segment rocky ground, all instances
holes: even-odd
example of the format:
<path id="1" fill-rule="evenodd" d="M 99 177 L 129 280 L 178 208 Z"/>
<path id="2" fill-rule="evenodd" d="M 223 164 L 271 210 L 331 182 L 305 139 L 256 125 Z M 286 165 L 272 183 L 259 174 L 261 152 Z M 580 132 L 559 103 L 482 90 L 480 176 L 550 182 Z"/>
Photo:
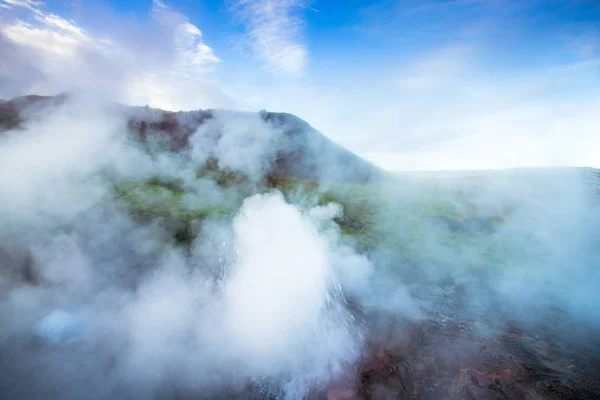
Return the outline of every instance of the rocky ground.
<path id="1" fill-rule="evenodd" d="M 454 303 L 461 292 L 452 286 L 437 298 L 439 308 L 418 321 L 379 321 L 371 324 L 371 337 L 363 361 L 356 367 L 354 379 L 314 395 L 313 399 L 343 400 L 390 399 L 455 399 L 478 400 L 521 399 L 600 399 L 600 337 L 584 330 L 572 329 L 572 335 L 558 334 L 556 328 L 551 322 L 546 326 L 525 326 L 516 322 L 503 323 L 498 329 L 484 328 L 492 326 L 493 315 L 488 315 L 489 321 L 462 317 Z M 557 313 L 555 323 L 565 323 Z"/>

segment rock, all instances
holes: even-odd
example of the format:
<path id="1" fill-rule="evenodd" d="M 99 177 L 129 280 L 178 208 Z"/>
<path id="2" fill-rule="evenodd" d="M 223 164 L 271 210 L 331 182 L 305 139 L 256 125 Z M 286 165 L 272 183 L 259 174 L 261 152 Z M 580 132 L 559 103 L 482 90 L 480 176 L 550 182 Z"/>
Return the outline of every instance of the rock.
<path id="1" fill-rule="evenodd" d="M 335 388 L 327 391 L 327 400 L 352 400 L 355 398 L 356 392 L 355 390 L 348 388 Z"/>
<path id="2" fill-rule="evenodd" d="M 343 216 L 345 217 L 338 217 L 334 218 L 334 222 L 335 222 L 342 227 L 349 228 L 356 230 L 360 230 L 364 229 L 364 225 L 365 224 L 360 221 L 347 217 Z"/>

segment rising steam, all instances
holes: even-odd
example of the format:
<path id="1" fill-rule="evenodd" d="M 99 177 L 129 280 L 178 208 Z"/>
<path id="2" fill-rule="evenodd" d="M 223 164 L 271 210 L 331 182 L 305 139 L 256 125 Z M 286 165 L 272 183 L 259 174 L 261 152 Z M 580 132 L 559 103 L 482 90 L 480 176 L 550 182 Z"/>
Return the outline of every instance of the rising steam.
<path id="1" fill-rule="evenodd" d="M 279 191 L 265 184 L 278 160 L 286 126 L 253 114 L 217 112 L 190 135 L 189 146 L 180 152 L 163 149 L 161 143 L 141 140 L 129 131 L 123 109 L 76 96 L 51 113 L 34 113 L 21 129 L 4 132 L 0 138 L 0 219 L 0 266 L 0 345 L 8 356 L 1 363 L 4 398 L 78 398 L 84 390 L 87 398 L 245 398 L 249 396 L 299 399 L 337 384 L 355 388 L 357 370 L 374 338 L 401 341 L 409 324 L 426 318 L 447 322 L 450 315 L 479 320 L 475 328 L 486 335 L 513 320 L 533 327 L 558 319 L 554 334 L 568 336 L 570 323 L 586 333 L 598 328 L 598 206 L 594 171 L 527 173 L 489 176 L 479 185 L 479 177 L 433 179 L 389 176 L 367 184 L 355 183 L 353 170 L 335 198 L 336 182 L 325 181 L 308 191 L 314 181 L 304 178 Z M 339 148 L 329 153 L 322 138 L 306 136 L 317 177 L 327 176 L 327 161 L 338 160 Z M 460 303 L 446 293 L 460 289 L 463 297 Z M 345 166 L 333 165 L 338 179 Z M 189 215 L 196 215 L 183 229 L 181 225 Z"/>

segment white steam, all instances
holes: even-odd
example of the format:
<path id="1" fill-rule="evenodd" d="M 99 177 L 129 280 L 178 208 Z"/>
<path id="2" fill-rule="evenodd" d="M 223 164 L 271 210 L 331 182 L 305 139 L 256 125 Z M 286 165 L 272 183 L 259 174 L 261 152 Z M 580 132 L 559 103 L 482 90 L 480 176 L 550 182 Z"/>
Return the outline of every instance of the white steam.
<path id="1" fill-rule="evenodd" d="M 299 368 L 316 378 L 326 373 L 328 369 L 339 370 L 341 362 L 351 362 L 357 357 L 358 343 L 351 329 L 349 317 L 338 303 L 342 300 L 335 277 L 327 241 L 320 236 L 313 223 L 301 214 L 299 210 L 285 202 L 279 194 L 264 196 L 257 196 L 247 199 L 234 225 L 237 242 L 238 259 L 233 269 L 225 291 L 227 328 L 232 336 L 232 345 L 236 352 L 258 370 L 291 372 Z"/>
<path id="2" fill-rule="evenodd" d="M 178 153 L 149 151 L 125 129 L 122 112 L 79 99 L 38 120 L 29 120 L 22 130 L 5 132 L 0 139 L 0 216 L 5 223 L 0 229 L 0 324 L 0 346 L 12 353 L 11 363 L 0 371 L 13 383 L 6 398 L 36 398 L 49 387 L 60 392 L 51 398 L 77 398 L 83 389 L 79 383 L 95 377 L 89 388 L 99 398 L 130 392 L 129 398 L 206 396 L 214 399 L 228 390 L 242 398 L 258 387 L 274 396 L 297 399 L 352 376 L 363 355 L 367 341 L 391 321 L 430 318 L 445 312 L 475 319 L 502 310 L 494 322 L 500 325 L 508 319 L 537 323 L 551 306 L 564 310 L 564 321 L 581 321 L 598 327 L 598 204 L 582 174 L 552 174 L 538 179 L 521 175 L 493 176 L 478 187 L 476 177 L 462 184 L 449 178 L 433 190 L 425 184 L 401 179 L 370 186 L 342 184 L 348 191 L 342 201 L 367 203 L 351 218 L 340 204 L 315 205 L 321 193 L 284 195 L 276 191 L 265 193 L 260 181 L 273 163 L 285 125 L 274 129 L 257 115 L 216 112 L 192 136 L 190 150 Z M 233 211 L 226 217 L 209 215 L 198 220 L 198 236 L 185 246 L 175 243 L 169 215 L 141 222 L 131 215 L 115 191 L 116 183 L 137 183 L 135 190 L 154 208 L 165 204 L 182 213 L 221 207 Z M 250 190 L 235 186 L 224 188 L 198 172 L 209 158 L 216 158 L 221 169 L 251 176 Z M 185 193 L 165 194 L 169 190 L 144 191 L 142 182 L 154 178 L 180 180 Z M 466 299 L 460 308 L 444 297 L 443 280 L 464 286 Z M 339 233 L 345 224 L 360 224 L 355 240 L 378 240 L 359 255 L 353 239 Z M 33 370 L 29 385 L 19 384 L 19 370 Z M 488 230 L 489 218 L 500 214 L 503 220 Z M 320 165 L 331 159 L 324 148 Z M 404 335 L 400 323 L 393 335 Z"/>
<path id="3" fill-rule="evenodd" d="M 97 104 L 80 101 L 77 105 L 69 103 L 41 121 L 28 123 L 23 131 L 10 132 L 1 140 L 0 200 L 7 206 L 0 212 L 6 223 L 0 233 L 6 244 L 0 247 L 0 263 L 3 268 L 0 299 L 1 323 L 11 328 L 1 331 L 0 342 L 40 340 L 47 346 L 58 346 L 56 352 L 44 358 L 40 373 L 51 367 L 48 378 L 40 378 L 27 387 L 13 386 L 30 398 L 39 395 L 46 380 L 70 381 L 60 395 L 67 398 L 80 389 L 77 380 L 86 373 L 99 377 L 98 396 L 128 387 L 137 399 L 159 394 L 171 386 L 178 390 L 210 393 L 226 386 L 240 392 L 246 385 L 263 383 L 293 400 L 334 380 L 360 358 L 364 333 L 345 306 L 344 285 L 352 286 L 372 271 L 368 261 L 340 243 L 338 231 L 331 222 L 341 211 L 332 206 L 301 209 L 287 202 L 279 192 L 248 197 L 232 220 L 207 219 L 188 253 L 173 245 L 166 224 L 159 219 L 146 225 L 133 221 L 114 197 L 113 182 L 143 180 L 153 176 L 181 178 L 187 190 L 182 203 L 191 209 L 223 203 L 233 194 L 208 180 L 193 178 L 205 159 L 197 152 L 205 150 L 226 169 L 248 173 L 259 179 L 275 153 L 275 140 L 278 133 L 255 116 L 236 119 L 217 114 L 214 120 L 196 133 L 190 156 L 146 153 L 126 132 L 122 118 Z M 94 367 L 68 369 L 59 367 L 93 348 Z M 18 345 L 13 346 L 17 366 L 43 356 Z M 219 138 L 213 148 L 199 143 L 217 130 Z M 70 356 L 58 349 L 64 345 L 81 347 Z M 13 372 L 6 379 L 16 379 Z"/>
<path id="4" fill-rule="evenodd" d="M 258 114 L 243 114 L 224 112 L 215 112 L 215 118 L 205 122 L 198 129 L 190 140 L 194 160 L 199 163 L 205 162 L 208 158 L 213 157 L 217 159 L 220 168 L 235 172 L 243 173 L 256 180 L 261 178 L 275 159 L 277 138 L 282 134 L 280 130 L 267 124 Z"/>

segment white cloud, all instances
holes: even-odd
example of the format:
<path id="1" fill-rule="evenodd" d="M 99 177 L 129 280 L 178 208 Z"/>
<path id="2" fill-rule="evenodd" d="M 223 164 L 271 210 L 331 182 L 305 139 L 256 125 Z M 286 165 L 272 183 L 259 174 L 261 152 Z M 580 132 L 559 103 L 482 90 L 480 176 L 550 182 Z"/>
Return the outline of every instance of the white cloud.
<path id="1" fill-rule="evenodd" d="M 297 15 L 298 9 L 302 9 L 306 2 L 302 0 L 236 0 L 233 8 L 246 27 L 248 38 L 254 54 L 270 71 L 296 76 L 301 75 L 306 67 L 308 59 L 308 49 L 302 38 L 302 32 L 303 20 Z"/>
<path id="2" fill-rule="evenodd" d="M 36 19 L 45 25 L 49 27 L 53 27 L 61 31 L 66 32 L 75 37 L 79 37 L 83 39 L 87 39 L 87 35 L 83 29 L 75 24 L 75 22 L 67 20 L 55 14 L 49 13 L 45 13 L 38 11 L 35 16 Z"/>
<path id="3" fill-rule="evenodd" d="M 2 0 L 0 3 L 0 8 L 8 9 L 18 7 L 23 7 L 33 9 L 44 4 L 40 1 L 32 0 Z"/>
<path id="4" fill-rule="evenodd" d="M 125 94 L 122 101 L 128 104 L 142 105 L 147 104 L 153 107 L 174 111 L 185 110 L 191 110 L 201 108 L 230 108 L 234 106 L 234 101 L 215 83 L 198 78 L 190 78 L 177 73 L 170 72 L 147 73 L 135 75 L 125 83 Z"/>
<path id="5" fill-rule="evenodd" d="M 373 132 L 373 136 L 358 143 L 357 149 L 362 149 L 362 155 L 385 168 L 393 170 L 434 170 L 489 169 L 519 167 L 600 166 L 595 155 L 600 147 L 596 128 L 600 123 L 600 97 L 595 93 L 600 83 L 595 75 L 599 60 L 593 59 L 571 64 L 507 72 L 494 71 L 477 63 L 473 54 L 458 57 L 456 52 L 443 50 L 436 54 L 431 54 L 400 70 L 396 89 L 383 94 L 390 100 L 378 99 L 384 106 L 365 110 L 361 120 L 356 121 L 355 130 Z"/>
<path id="6" fill-rule="evenodd" d="M 215 65 L 221 61 L 219 58 L 214 55 L 213 50 L 202 41 L 202 34 L 197 27 L 189 23 L 184 23 L 176 27 L 174 34 L 174 39 L 178 54 L 178 64 L 183 72 L 191 73 L 213 69 Z"/>
<path id="7" fill-rule="evenodd" d="M 14 77 L 18 77 L 18 82 L 0 87 L 0 96 L 5 97 L 32 93 L 41 94 L 54 94 L 61 91 L 82 89 L 95 90 L 106 88 L 105 93 L 115 92 L 114 86 L 120 79 L 120 75 L 107 56 L 106 50 L 110 48 L 110 41 L 104 38 L 96 38 L 75 23 L 52 13 L 48 13 L 36 7 L 39 3 L 28 2 L 21 4 L 12 4 L 11 7 L 21 7 L 18 13 L 10 14 L 4 18 L 0 27 L 1 40 L 6 57 L 0 60 L 0 79 L 10 82 Z"/>
<path id="8" fill-rule="evenodd" d="M 51 57 L 67 57 L 71 58 L 75 57 L 78 50 L 83 46 L 93 46 L 93 40 L 80 29 L 75 35 L 72 31 L 57 29 L 53 26 L 60 23 L 58 17 L 44 16 L 42 25 L 36 26 L 20 21 L 2 28 L 2 32 L 10 39 L 16 43 L 38 51 L 42 52 Z M 77 28 L 63 20 L 73 28 Z"/>
<path id="9" fill-rule="evenodd" d="M 211 48 L 203 42 L 203 35 L 199 28 L 191 23 L 184 15 L 173 10 L 162 2 L 158 0 L 154 0 L 151 12 L 152 18 L 160 25 L 167 30 L 172 37 L 176 52 L 176 69 L 180 72 L 189 75 L 211 71 L 221 60 L 216 56 Z"/>
<path id="10" fill-rule="evenodd" d="M 5 46 L 10 45 L 12 60 L 0 60 L 0 79 L 8 82 L 12 76 L 17 76 L 24 63 L 37 70 L 40 74 L 30 74 L 30 79 L 20 79 L 20 91 L 12 84 L 8 90 L 0 90 L 0 97 L 9 97 L 25 93 L 50 94 L 66 90 L 81 90 L 90 91 L 117 101 L 174 109 L 230 106 L 232 101 L 213 84 L 210 74 L 221 61 L 203 40 L 202 32 L 182 14 L 173 10 L 159 1 L 154 1 L 150 13 L 150 29 L 141 30 L 136 37 L 135 26 L 130 30 L 127 38 L 114 33 L 119 28 L 109 20 L 101 36 L 89 32 L 76 22 L 46 11 L 42 3 L 33 1 L 0 0 L 1 5 L 20 11 L 4 19 L 0 30 Z M 152 47 L 146 46 L 148 41 L 152 42 Z"/>
<path id="11" fill-rule="evenodd" d="M 74 22 L 53 13 L 45 12 L 41 8 L 44 4 L 38 1 L 30 0 L 0 0 L 4 8 L 19 9 L 24 9 L 28 11 L 24 18 L 14 18 L 3 21 L 0 31 L 15 43 L 43 53 L 51 57 L 73 57 L 81 46 L 95 47 L 95 40 L 83 29 Z"/>

